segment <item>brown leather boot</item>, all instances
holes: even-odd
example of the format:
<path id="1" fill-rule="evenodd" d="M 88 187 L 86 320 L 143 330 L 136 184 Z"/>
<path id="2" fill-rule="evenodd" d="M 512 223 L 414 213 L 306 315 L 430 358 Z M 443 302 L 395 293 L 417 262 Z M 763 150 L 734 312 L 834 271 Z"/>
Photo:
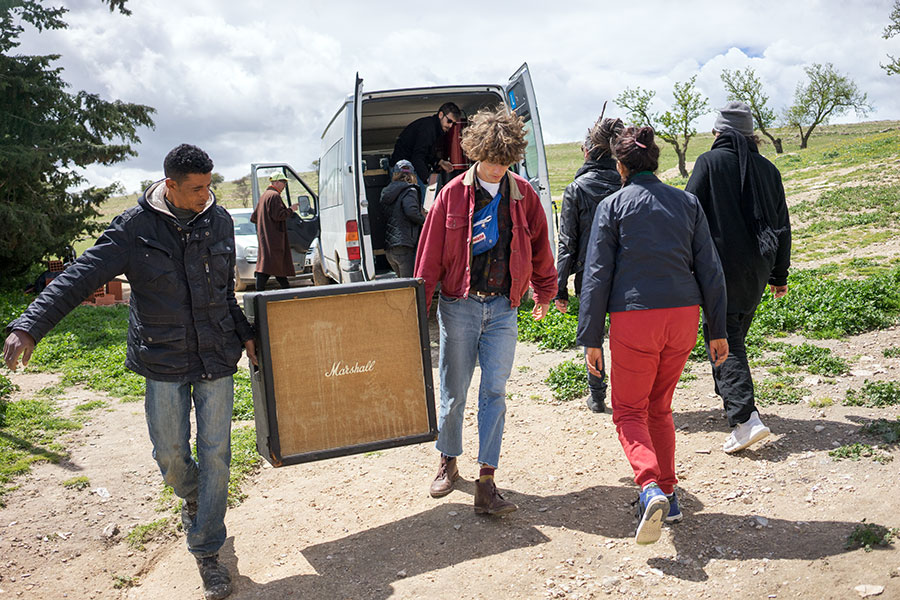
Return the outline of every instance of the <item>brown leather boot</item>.
<path id="1" fill-rule="evenodd" d="M 452 491 L 455 482 L 459 477 L 459 472 L 457 466 L 457 461 L 455 457 L 446 457 L 442 454 L 438 472 L 430 487 L 430 495 L 435 498 L 446 496 Z"/>
<path id="2" fill-rule="evenodd" d="M 474 504 L 474 510 L 476 514 L 494 515 L 494 516 L 507 514 L 515 511 L 518 509 L 517 505 L 504 499 L 497 489 L 492 477 L 486 481 L 476 480 L 476 488 Z"/>

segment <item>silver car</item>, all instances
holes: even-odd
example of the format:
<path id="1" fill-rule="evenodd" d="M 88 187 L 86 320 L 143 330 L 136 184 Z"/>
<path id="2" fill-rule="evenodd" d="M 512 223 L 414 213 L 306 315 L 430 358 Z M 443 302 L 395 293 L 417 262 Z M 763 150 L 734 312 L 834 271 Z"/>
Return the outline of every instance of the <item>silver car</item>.
<path id="1" fill-rule="evenodd" d="M 258 241 L 255 224 L 250 221 L 253 209 L 249 208 L 233 208 L 228 210 L 234 223 L 236 257 L 235 274 L 235 290 L 239 292 L 255 285 L 255 270 L 258 257 Z M 312 275 L 312 258 L 315 248 L 315 244 L 306 255 L 302 255 L 292 250 L 294 268 L 297 275 L 289 280 L 293 284 L 310 279 Z"/>

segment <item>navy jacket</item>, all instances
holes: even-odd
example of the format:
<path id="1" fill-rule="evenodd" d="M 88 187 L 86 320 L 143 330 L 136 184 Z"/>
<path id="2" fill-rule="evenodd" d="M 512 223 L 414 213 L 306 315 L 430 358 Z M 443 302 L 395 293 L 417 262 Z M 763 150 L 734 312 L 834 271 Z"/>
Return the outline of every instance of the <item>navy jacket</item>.
<path id="1" fill-rule="evenodd" d="M 643 173 L 632 176 L 623 189 L 605 198 L 597 207 L 588 246 L 580 299 L 577 344 L 587 347 L 601 347 L 605 336 L 605 320 L 607 312 L 669 308 L 702 305 L 713 339 L 725 337 L 726 293 L 722 269 L 710 235 L 705 215 L 695 196 L 661 182 L 654 174 Z"/>
<path id="2" fill-rule="evenodd" d="M 120 274 L 125 274 L 131 287 L 126 367 L 150 379 L 171 382 L 186 382 L 232 375 L 243 350 L 243 342 L 253 338 L 253 330 L 237 303 L 234 294 L 235 245 L 232 219 L 225 209 L 218 206 L 212 193 L 204 211 L 183 227 L 167 209 L 163 200 L 164 182 L 158 182 L 147 189 L 136 205 L 115 218 L 93 247 L 89 249 L 52 282 L 31 304 L 22 316 L 8 325 L 7 331 L 18 329 L 28 333 L 38 342 L 67 314 L 94 291 Z"/>
<path id="3" fill-rule="evenodd" d="M 417 247 L 422 225 L 426 217 L 419 199 L 419 187 L 403 181 L 393 181 L 382 190 L 380 201 L 387 216 L 385 228 L 385 244 L 387 248 L 400 247 L 408 247 L 413 249 Z"/>

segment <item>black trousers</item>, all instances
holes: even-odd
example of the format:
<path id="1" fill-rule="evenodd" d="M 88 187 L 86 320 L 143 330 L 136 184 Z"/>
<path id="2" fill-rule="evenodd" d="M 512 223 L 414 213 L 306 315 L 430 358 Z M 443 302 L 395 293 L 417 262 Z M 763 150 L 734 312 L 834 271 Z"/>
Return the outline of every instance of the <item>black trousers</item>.
<path id="1" fill-rule="evenodd" d="M 726 336 L 729 347 L 728 358 L 718 367 L 712 366 L 712 373 L 715 384 L 715 391 L 722 399 L 730 427 L 746 422 L 750 417 L 752 412 L 756 411 L 753 383 L 746 353 L 745 340 L 755 313 L 755 306 L 752 311 L 745 313 L 728 313 L 726 321 Z M 706 350 L 709 357 L 709 333 L 707 325 L 704 319 L 703 333 Z"/>
<path id="2" fill-rule="evenodd" d="M 268 281 L 271 276 L 268 274 L 256 272 L 255 275 L 255 286 L 257 291 L 261 291 L 265 290 Z M 287 277 L 282 277 L 276 276 L 275 278 L 281 288 L 285 289 L 289 287 L 289 282 Z"/>
<path id="3" fill-rule="evenodd" d="M 404 246 L 395 246 L 389 248 L 385 251 L 386 257 L 393 270 L 399 278 L 410 278 L 413 276 L 416 254 L 416 249 Z"/>

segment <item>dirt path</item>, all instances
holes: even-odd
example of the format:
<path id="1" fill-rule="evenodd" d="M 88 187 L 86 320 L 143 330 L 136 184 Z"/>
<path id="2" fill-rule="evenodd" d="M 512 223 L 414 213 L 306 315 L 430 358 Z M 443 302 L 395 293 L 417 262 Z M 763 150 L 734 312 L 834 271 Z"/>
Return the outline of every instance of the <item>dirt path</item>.
<path id="1" fill-rule="evenodd" d="M 728 429 L 705 367 L 694 366 L 698 378 L 676 391 L 677 457 L 685 522 L 667 529 L 657 545 L 639 548 L 632 543 L 635 487 L 608 415 L 594 415 L 580 402 L 554 403 L 542 381 L 550 367 L 576 353 L 544 352 L 529 344 L 519 344 L 513 373 L 499 485 L 521 510 L 500 520 L 485 519 L 472 514 L 476 445 L 474 410 L 468 410 L 461 485 L 447 498 L 432 500 L 426 491 L 436 468 L 436 452 L 427 444 L 277 469 L 264 468 L 246 489 L 250 497 L 227 515 L 229 536 L 221 555 L 236 575 L 234 598 L 439 598 L 702 598 L 856 598 L 858 585 L 884 586 L 881 598 L 900 598 L 900 553 L 894 548 L 869 552 L 844 548 L 847 537 L 861 521 L 898 527 L 898 463 L 834 461 L 826 454 L 832 447 L 859 440 L 858 426 L 874 418 L 897 418 L 900 410 L 798 405 L 767 408 L 763 416 L 775 435 L 758 449 L 732 458 L 719 451 Z M 76 446 L 70 462 L 37 466 L 0 511 L 0 598 L 116 598 L 145 599 L 202 598 L 199 576 L 179 533 L 154 541 L 143 551 L 132 550 L 119 536 L 104 542 L 103 529 L 114 522 L 123 532 L 171 514 L 157 512 L 160 480 L 150 454 L 141 405 L 112 402 L 71 438 Z M 816 397 L 842 398 L 846 386 L 860 387 L 864 376 L 895 379 L 900 359 L 880 359 L 883 346 L 900 345 L 900 331 L 889 330 L 827 344 L 842 356 L 854 359 L 859 376 L 849 376 L 833 385 L 809 383 Z M 79 473 L 88 477 L 93 491 L 67 491 L 59 483 Z M 140 579 L 138 587 L 115 589 L 115 576 Z M 69 396 L 72 403 L 95 394 L 75 389 Z M 15 375 L 15 381 L 25 389 L 31 376 Z"/>

